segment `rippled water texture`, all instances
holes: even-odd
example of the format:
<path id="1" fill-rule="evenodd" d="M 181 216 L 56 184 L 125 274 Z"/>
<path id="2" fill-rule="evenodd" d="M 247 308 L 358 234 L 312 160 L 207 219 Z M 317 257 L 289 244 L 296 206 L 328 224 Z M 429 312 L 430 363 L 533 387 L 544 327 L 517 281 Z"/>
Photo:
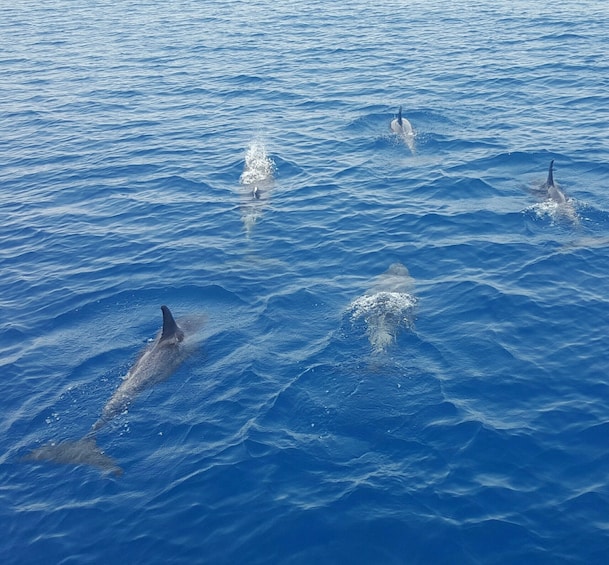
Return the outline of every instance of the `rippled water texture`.
<path id="1" fill-rule="evenodd" d="M 609 115 L 608 8 L 605 2 L 427 2 L 103 1 L 17 0 L 0 6 L 0 271 L 0 522 L 4 527 L 0 550 L 4 563 L 495 563 L 604 563 L 609 545 L 609 394 L 607 367 L 609 315 Z M 191 354 L 98 431 L 90 461 L 73 461 L 109 399 L 159 328 L 163 303 L 179 318 L 204 320 Z M 63 441 L 65 462 L 27 458 Z M 546 185 L 550 161 L 564 201 Z M 391 128 L 400 108 L 411 130 Z"/>

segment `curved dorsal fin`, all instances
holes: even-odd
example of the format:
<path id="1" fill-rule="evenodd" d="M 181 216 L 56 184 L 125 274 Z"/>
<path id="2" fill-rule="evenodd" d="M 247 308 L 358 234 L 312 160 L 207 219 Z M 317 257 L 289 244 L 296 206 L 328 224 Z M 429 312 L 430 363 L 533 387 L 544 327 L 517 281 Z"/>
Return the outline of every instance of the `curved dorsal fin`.
<path id="1" fill-rule="evenodd" d="M 554 160 L 551 160 L 549 167 L 548 175 L 547 179 L 546 184 L 549 187 L 554 186 L 553 173 L 553 166 Z"/>
<path id="2" fill-rule="evenodd" d="M 167 306 L 163 305 L 161 308 L 163 315 L 163 326 L 160 341 L 172 339 L 179 342 L 183 340 L 184 336 L 183 331 L 179 327 L 175 321 L 171 312 Z"/>
<path id="3" fill-rule="evenodd" d="M 397 121 L 400 126 L 402 126 L 403 121 L 402 118 L 402 106 L 400 106 L 399 109 L 398 114 Z"/>

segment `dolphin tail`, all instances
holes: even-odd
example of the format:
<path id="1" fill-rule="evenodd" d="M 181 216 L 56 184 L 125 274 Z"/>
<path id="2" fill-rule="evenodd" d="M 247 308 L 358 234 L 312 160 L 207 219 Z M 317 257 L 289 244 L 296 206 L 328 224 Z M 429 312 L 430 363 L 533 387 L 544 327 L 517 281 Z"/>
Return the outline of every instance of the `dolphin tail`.
<path id="1" fill-rule="evenodd" d="M 59 464 L 80 465 L 89 465 L 118 476 L 122 475 L 123 471 L 117 464 L 115 460 L 104 453 L 102 449 L 98 446 L 95 437 L 89 434 L 78 440 L 67 440 L 57 443 L 49 443 L 38 448 L 23 457 L 22 460 L 27 461 L 51 461 Z"/>
<path id="2" fill-rule="evenodd" d="M 551 160 L 549 167 L 548 175 L 546 183 L 547 186 L 550 187 L 554 186 L 553 173 L 553 166 L 554 160 Z"/>

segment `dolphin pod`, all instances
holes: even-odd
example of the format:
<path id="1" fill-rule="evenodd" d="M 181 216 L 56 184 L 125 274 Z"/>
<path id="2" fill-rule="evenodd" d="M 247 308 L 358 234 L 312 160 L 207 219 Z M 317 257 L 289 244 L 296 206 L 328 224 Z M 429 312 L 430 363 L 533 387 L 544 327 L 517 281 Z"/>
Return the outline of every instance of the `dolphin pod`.
<path id="1" fill-rule="evenodd" d="M 176 370 L 189 354 L 190 350 L 185 344 L 185 333 L 177 323 L 168 307 L 164 305 L 161 308 L 163 316 L 163 326 L 153 342 L 144 349 L 119 386 L 104 406 L 100 416 L 91 429 L 83 438 L 76 440 L 67 440 L 57 443 L 46 444 L 25 455 L 24 460 L 33 461 L 51 461 L 64 464 L 89 465 L 120 476 L 123 472 L 114 459 L 104 453 L 97 444 L 96 437 L 97 432 L 115 417 L 125 412 L 135 397 L 145 389 L 168 378 Z"/>
<path id="2" fill-rule="evenodd" d="M 119 386 L 108 400 L 88 433 L 80 439 L 49 443 L 31 451 L 21 459 L 28 461 L 50 461 L 63 464 L 92 466 L 120 476 L 123 472 L 114 459 L 104 453 L 97 443 L 97 433 L 110 421 L 127 410 L 134 398 L 145 389 L 170 377 L 191 352 L 185 344 L 185 332 L 176 322 L 169 308 L 162 305 L 163 325 L 153 342 L 143 350 Z M 375 352 L 382 352 L 395 341 L 397 332 L 403 328 L 412 330 L 417 299 L 413 293 L 414 282 L 404 264 L 396 263 L 374 280 L 370 289 L 362 296 L 352 301 L 350 308 L 353 321 L 360 319 L 364 321 L 369 342 Z M 265 197 L 265 191 L 272 183 L 274 164 L 267 156 L 263 145 L 253 144 L 248 151 L 245 170 L 241 178 L 242 184 L 248 188 L 250 201 L 256 202 Z M 566 196 L 554 179 L 553 170 L 554 160 L 551 159 L 546 180 L 541 186 L 549 200 L 561 204 L 568 202 Z M 400 105 L 397 117 L 391 121 L 390 130 L 401 136 L 412 149 L 414 135 L 412 127 L 408 120 L 402 116 L 402 108 Z M 254 211 L 245 223 L 248 230 L 252 227 L 259 211 Z"/>

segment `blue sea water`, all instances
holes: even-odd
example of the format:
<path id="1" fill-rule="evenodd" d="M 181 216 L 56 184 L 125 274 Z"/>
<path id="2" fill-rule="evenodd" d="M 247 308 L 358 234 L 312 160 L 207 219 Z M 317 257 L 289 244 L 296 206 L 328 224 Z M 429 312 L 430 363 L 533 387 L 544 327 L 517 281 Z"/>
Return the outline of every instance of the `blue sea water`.
<path id="1" fill-rule="evenodd" d="M 604 563 L 609 549 L 609 191 L 609 8 L 604 0 L 549 3 L 526 0 L 342 2 L 286 0 L 212 1 L 16 0 L 0 6 L 0 366 L 0 553 L 3 563 L 514 563 Z M 85 436 L 143 347 L 160 328 L 162 303 L 178 317 L 205 316 L 194 354 L 167 380 L 145 391 L 98 435 L 98 443 L 125 471 L 119 478 L 90 466 L 24 460 L 41 445 Z M 551 160 L 568 202 L 557 205 L 540 192 Z M 407 140 L 389 130 L 399 106 L 415 132 Z"/>

